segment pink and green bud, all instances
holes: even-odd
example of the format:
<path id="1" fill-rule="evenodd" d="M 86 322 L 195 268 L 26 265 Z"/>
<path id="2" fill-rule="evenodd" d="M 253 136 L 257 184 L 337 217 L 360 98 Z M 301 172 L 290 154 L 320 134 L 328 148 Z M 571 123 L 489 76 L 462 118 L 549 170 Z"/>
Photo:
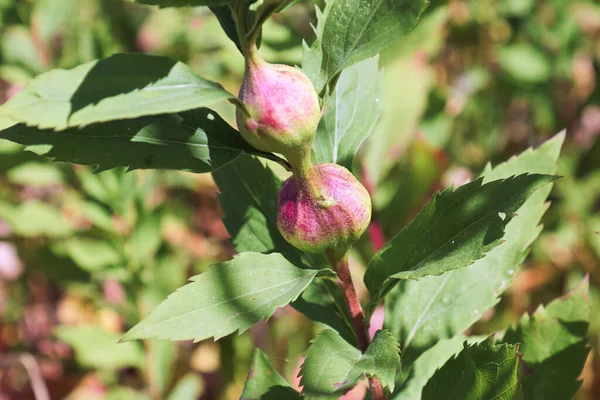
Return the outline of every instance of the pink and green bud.
<path id="1" fill-rule="evenodd" d="M 285 181 L 279 193 L 277 221 L 278 227 L 283 237 L 298 249 L 311 253 L 326 253 L 336 259 L 340 259 L 360 237 L 368 227 L 371 216 L 371 201 L 367 190 L 347 169 L 339 165 L 330 163 L 320 163 L 312 166 L 303 177 L 294 175 Z"/>
<path id="2" fill-rule="evenodd" d="M 237 116 L 237 123 L 243 138 L 254 147 L 263 151 L 283 154 L 293 165 L 308 157 L 320 117 L 320 108 L 318 96 L 310 80 L 299 69 L 284 65 L 269 64 L 255 55 L 247 60 L 245 76 L 240 92 L 239 97 L 244 104 L 248 112 L 238 109 Z"/>

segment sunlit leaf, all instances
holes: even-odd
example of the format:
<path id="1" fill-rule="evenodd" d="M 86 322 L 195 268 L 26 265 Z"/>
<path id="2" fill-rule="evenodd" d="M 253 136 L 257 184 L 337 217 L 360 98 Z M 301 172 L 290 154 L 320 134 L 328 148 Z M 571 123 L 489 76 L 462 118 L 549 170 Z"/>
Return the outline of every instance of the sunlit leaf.
<path id="1" fill-rule="evenodd" d="M 448 361 L 442 368 L 438 370 L 428 382 L 423 391 L 422 400 L 437 400 L 441 399 L 454 400 L 480 400 L 484 399 L 507 400 L 513 400 L 522 398 L 521 389 L 519 381 L 520 367 L 517 346 L 505 344 L 497 345 L 493 343 L 493 337 L 477 344 L 469 345 L 465 342 L 463 351 L 455 358 Z"/>
<path id="2" fill-rule="evenodd" d="M 86 126 L 94 123 L 152 115 L 179 112 L 208 106 L 223 100 L 235 100 L 235 96 L 223 89 L 220 85 L 200 78 L 188 66 L 165 57 L 134 53 L 130 54 L 116 54 L 110 57 L 81 65 L 70 70 L 54 70 L 37 76 L 26 89 L 12 98 L 0 108 L 0 115 L 9 117 L 19 122 L 45 129 L 63 130 L 70 127 Z"/>
<path id="3" fill-rule="evenodd" d="M 482 179 L 466 184 L 456 189 L 450 188 L 435 194 L 432 200 L 426 205 L 413 222 L 392 239 L 370 262 L 365 275 L 365 283 L 376 301 L 384 294 L 392 288 L 396 280 L 419 279 L 429 275 L 438 275 L 470 265 L 498 245 L 504 234 L 504 228 L 533 191 L 555 179 L 551 176 L 534 174 L 530 175 L 524 174 L 502 180 L 497 180 L 484 184 Z"/>
<path id="4" fill-rule="evenodd" d="M 523 360 L 532 371 L 524 378 L 523 385 L 524 398 L 535 400 L 552 400 L 569 399 L 573 397 L 581 385 L 579 378 L 589 351 L 587 344 L 587 334 L 590 316 L 590 306 L 588 296 L 588 278 L 565 297 L 553 301 L 545 308 L 540 306 L 532 316 L 527 315 L 523 316 L 519 323 L 507 330 L 502 341 L 508 343 L 519 344 L 519 352 L 523 354 Z"/>
<path id="5" fill-rule="evenodd" d="M 353 159 L 361 144 L 368 136 L 374 127 L 379 115 L 379 104 L 381 92 L 381 74 L 378 64 L 378 57 L 376 56 L 354 65 L 343 71 L 333 94 L 326 105 L 325 114 L 320 121 L 313 145 L 313 158 L 315 162 L 324 162 L 337 163 L 351 170 Z"/>
<path id="6" fill-rule="evenodd" d="M 386 317 L 384 326 L 400 338 L 404 365 L 409 365 L 424 351 L 431 347 L 440 340 L 450 338 L 465 331 L 489 309 L 498 303 L 500 295 L 507 289 L 526 256 L 530 245 L 540 232 L 539 222 L 547 207 L 545 202 L 552 185 L 547 185 L 534 192 L 519 210 L 518 215 L 507 225 L 503 244 L 488 252 L 485 257 L 477 261 L 471 266 L 437 276 L 426 277 L 417 282 L 407 281 L 403 282 L 386 297 Z M 564 137 L 562 133 L 533 151 L 529 150 L 505 163 L 492 168 L 488 167 L 484 173 L 484 182 L 500 179 L 527 172 L 553 175 Z"/>
<path id="7" fill-rule="evenodd" d="M 242 253 L 230 261 L 215 264 L 206 272 L 191 278 L 192 282 L 182 287 L 172 294 L 138 324 L 125 334 L 122 340 L 153 338 L 176 340 L 193 340 L 198 341 L 211 337 L 218 339 L 237 331 L 241 333 L 260 321 L 268 319 L 278 307 L 284 306 L 295 300 L 317 275 L 320 271 L 297 268 L 278 253 L 267 255 L 256 253 Z"/>

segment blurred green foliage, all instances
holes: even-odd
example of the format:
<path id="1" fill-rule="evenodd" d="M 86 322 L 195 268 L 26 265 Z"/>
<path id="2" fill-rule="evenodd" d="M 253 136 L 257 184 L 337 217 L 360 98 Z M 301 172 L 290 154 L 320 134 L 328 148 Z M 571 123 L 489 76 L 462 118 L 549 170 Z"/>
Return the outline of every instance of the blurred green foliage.
<path id="1" fill-rule="evenodd" d="M 210 263 L 229 259 L 234 252 L 223 226 L 214 183 L 209 176 L 166 171 L 105 171 L 94 175 L 93 168 L 54 163 L 7 142 L 0 142 L 0 355 L 0 391 L 14 398 L 32 398 L 27 376 L 9 356 L 26 352 L 35 355 L 53 398 L 182 399 L 239 398 L 254 345 L 269 350 L 277 370 L 290 382 L 297 374 L 298 359 L 316 328 L 295 311 L 281 310 L 268 322 L 239 337 L 229 337 L 217 344 L 153 342 L 112 345 L 120 335 L 179 286 Z M 389 239 L 411 220 L 435 190 L 478 177 L 488 160 L 495 164 L 545 140 L 566 127 L 566 143 L 558 167 L 559 179 L 551 195 L 552 205 L 544 218 L 545 228 L 512 287 L 498 306 L 477 324 L 471 333 L 484 334 L 500 329 L 569 289 L 585 274 L 590 274 L 592 310 L 600 309 L 600 93 L 600 5 L 591 0 L 434 0 L 416 29 L 405 40 L 381 54 L 381 114 L 369 140 L 364 145 L 353 167 L 372 191 L 376 222 Z M 188 64 L 194 71 L 236 93 L 243 74 L 243 60 L 208 8 L 159 9 L 119 0 L 0 0 L 0 103 L 16 93 L 35 75 L 54 68 L 68 68 L 119 52 L 142 52 L 165 55 Z M 314 2 L 305 0 L 266 23 L 260 50 L 267 60 L 298 65 L 302 58 L 302 37 L 310 43 L 313 37 Z M 577 398 L 591 399 L 600 397 L 600 314 L 592 311 L 591 342 L 594 349 L 583 374 L 584 382 Z M 365 236 L 352 261 L 358 272 L 374 252 L 372 237 Z M 233 123 L 231 108 L 217 108 L 217 112 Z"/>

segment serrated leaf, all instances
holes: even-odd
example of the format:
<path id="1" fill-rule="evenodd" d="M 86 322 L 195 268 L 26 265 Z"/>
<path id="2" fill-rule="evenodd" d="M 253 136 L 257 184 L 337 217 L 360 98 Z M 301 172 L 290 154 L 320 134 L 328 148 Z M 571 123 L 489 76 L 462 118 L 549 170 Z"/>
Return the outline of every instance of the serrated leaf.
<path id="1" fill-rule="evenodd" d="M 275 312 L 276 308 L 284 306 L 295 300 L 320 271 L 297 268 L 278 253 L 267 255 L 256 253 L 242 253 L 230 261 L 215 264 L 206 272 L 191 278 L 192 282 L 182 287 L 172 294 L 139 323 L 123 336 L 122 341 L 137 339 L 154 338 L 176 340 L 191 340 L 198 341 L 211 337 L 218 339 L 237 331 L 241 333 L 260 321 L 267 319 Z"/>
<path id="2" fill-rule="evenodd" d="M 320 16 L 317 27 L 317 37 L 310 50 L 312 60 L 308 62 L 313 70 L 308 76 L 319 77 L 312 81 L 317 83 L 316 88 L 319 93 L 327 83 L 344 69 L 358 62 L 373 56 L 395 43 L 415 26 L 427 5 L 426 0 L 397 0 L 393 1 L 375 0 L 330 0 Z"/>
<path id="3" fill-rule="evenodd" d="M 277 400 L 282 399 L 299 400 L 301 397 L 275 369 L 267 358 L 266 354 L 259 349 L 255 349 L 252 361 L 240 400 Z"/>
<path id="4" fill-rule="evenodd" d="M 29 127 L 24 124 L 19 124 L 0 132 L 0 137 L 28 146 L 28 150 L 55 160 L 87 165 L 99 165 L 96 172 L 119 167 L 126 167 L 130 170 L 153 168 L 186 170 L 199 173 L 213 171 L 233 161 L 243 153 L 258 152 L 244 141 L 239 134 L 214 112 L 208 109 L 202 109 L 173 114 L 143 117 L 135 119 L 100 123 L 81 128 L 73 128 L 58 132 Z"/>
<path id="5" fill-rule="evenodd" d="M 438 275 L 470 265 L 500 243 L 505 227 L 513 217 L 515 213 L 527 199 L 530 193 L 553 180 L 552 176 L 535 174 L 531 175 L 524 174 L 517 176 L 484 184 L 482 179 L 464 185 L 454 190 L 450 188 L 436 194 L 413 221 L 378 252 L 369 263 L 364 280 L 375 301 L 390 290 L 397 280 L 413 279 L 417 280 L 429 275 Z"/>
<path id="6" fill-rule="evenodd" d="M 352 373 L 361 375 L 364 373 L 369 377 L 375 377 L 379 379 L 384 387 L 388 387 L 393 393 L 396 375 L 401 369 L 401 361 L 399 353 L 399 344 L 392 334 L 388 331 L 379 330 L 375 334 L 373 340 L 353 369 Z"/>
<path id="7" fill-rule="evenodd" d="M 450 338 L 465 331 L 475 322 L 480 319 L 484 312 L 498 303 L 500 295 L 509 285 L 527 254 L 527 250 L 540 231 L 538 224 L 546 208 L 545 202 L 552 185 L 548 185 L 534 192 L 519 210 L 519 214 L 507 226 L 503 244 L 488 252 L 486 256 L 468 267 L 446 273 L 440 276 L 430 276 L 417 281 L 405 281 L 385 298 L 386 314 L 384 326 L 400 339 L 404 366 L 409 365 L 424 351 L 442 339 Z M 531 149 L 494 168 L 488 167 L 484 173 L 484 182 L 508 177 L 526 172 L 544 174 L 553 174 L 556 169 L 556 164 L 565 135 L 561 134 L 534 150 Z"/>
<path id="8" fill-rule="evenodd" d="M 441 399 L 454 400 L 480 400 L 484 399 L 505 400 L 515 400 L 521 398 L 521 388 L 519 384 L 519 357 L 516 346 L 506 344 L 496 345 L 491 337 L 481 343 L 470 345 L 465 342 L 463 351 L 455 358 L 450 360 L 440 369 L 434 375 L 428 382 L 423 391 L 422 400 L 437 400 Z"/>
<path id="9" fill-rule="evenodd" d="M 160 8 L 169 7 L 185 7 L 208 6 L 219 6 L 233 3 L 235 0 L 132 0 L 141 4 L 159 6 Z"/>
<path id="10" fill-rule="evenodd" d="M 178 112 L 209 106 L 217 102 L 225 100 L 235 101 L 235 96 L 222 88 L 219 84 L 202 79 L 184 64 L 165 57 L 132 53 L 130 54 L 116 54 L 110 57 L 81 65 L 70 70 L 54 70 L 37 76 L 26 89 L 13 97 L 0 108 L 0 115 L 11 118 L 19 122 L 45 129 L 63 130 L 72 127 L 84 126 L 99 122 Z"/>
<path id="11" fill-rule="evenodd" d="M 313 162 L 322 162 L 337 163 L 351 170 L 354 157 L 360 146 L 374 127 L 379 115 L 379 98 L 381 94 L 381 73 L 378 63 L 379 57 L 375 56 L 354 65 L 344 70 L 341 75 L 334 91 L 325 108 L 325 115 L 320 120 L 313 145 Z"/>
<path id="12" fill-rule="evenodd" d="M 437 370 L 443 366 L 448 360 L 459 353 L 463 348 L 463 344 L 466 340 L 470 344 L 484 340 L 486 338 L 474 337 L 467 337 L 463 335 L 459 335 L 450 339 L 442 340 L 426 351 L 418 358 L 412 367 L 408 375 L 408 379 L 402 383 L 399 393 L 393 396 L 393 400 L 421 400 L 421 395 L 424 387 Z"/>
<path id="13" fill-rule="evenodd" d="M 56 329 L 54 333 L 58 339 L 66 343 L 74 349 L 76 355 L 77 363 L 87 368 L 108 369 L 116 369 L 128 367 L 135 367 L 143 369 L 145 366 L 145 358 L 143 349 L 140 343 L 128 343 L 118 344 L 119 335 L 107 331 L 97 325 L 79 325 L 75 326 L 61 326 Z"/>
<path id="14" fill-rule="evenodd" d="M 347 342 L 333 330 L 327 329 L 318 334 L 304 355 L 305 359 L 300 372 L 303 397 L 309 399 L 336 399 L 357 384 L 365 375 L 381 379 L 384 384 L 390 386 L 393 390 L 395 374 L 400 370 L 400 357 L 398 353 L 398 343 L 390 333 L 385 331 L 379 331 L 367 349 L 364 354 Z"/>
<path id="15" fill-rule="evenodd" d="M 524 398 L 534 400 L 554 400 L 571 399 L 582 384 L 578 380 L 589 351 L 587 343 L 590 309 L 588 294 L 589 283 L 587 277 L 579 286 L 562 298 L 553 301 L 545 308 L 541 305 L 532 316 L 525 315 L 516 326 L 509 327 L 501 342 L 519 344 L 519 350 L 523 355 L 523 360 L 532 371 L 524 378 L 523 385 Z"/>

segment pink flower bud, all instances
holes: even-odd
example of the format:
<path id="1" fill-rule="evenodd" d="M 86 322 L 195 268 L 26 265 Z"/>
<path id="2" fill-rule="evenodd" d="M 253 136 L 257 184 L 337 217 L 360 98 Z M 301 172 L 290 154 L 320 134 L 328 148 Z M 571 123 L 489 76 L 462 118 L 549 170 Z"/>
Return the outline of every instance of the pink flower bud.
<path id="1" fill-rule="evenodd" d="M 371 201 L 367 190 L 347 169 L 339 165 L 330 163 L 320 163 L 311 167 L 303 180 L 294 175 L 285 181 L 279 193 L 277 223 L 282 236 L 298 249 L 311 253 L 328 253 L 336 259 L 341 258 L 364 232 L 368 226 L 371 216 Z"/>
<path id="2" fill-rule="evenodd" d="M 299 69 L 284 65 L 273 65 L 256 57 L 248 60 L 246 69 L 245 78 L 240 91 L 239 97 L 246 107 L 248 114 L 239 109 L 237 113 L 237 123 L 243 138 L 254 147 L 262 151 L 280 153 L 284 155 L 291 163 L 309 153 L 320 116 L 320 108 L 318 96 L 311 82 Z"/>

